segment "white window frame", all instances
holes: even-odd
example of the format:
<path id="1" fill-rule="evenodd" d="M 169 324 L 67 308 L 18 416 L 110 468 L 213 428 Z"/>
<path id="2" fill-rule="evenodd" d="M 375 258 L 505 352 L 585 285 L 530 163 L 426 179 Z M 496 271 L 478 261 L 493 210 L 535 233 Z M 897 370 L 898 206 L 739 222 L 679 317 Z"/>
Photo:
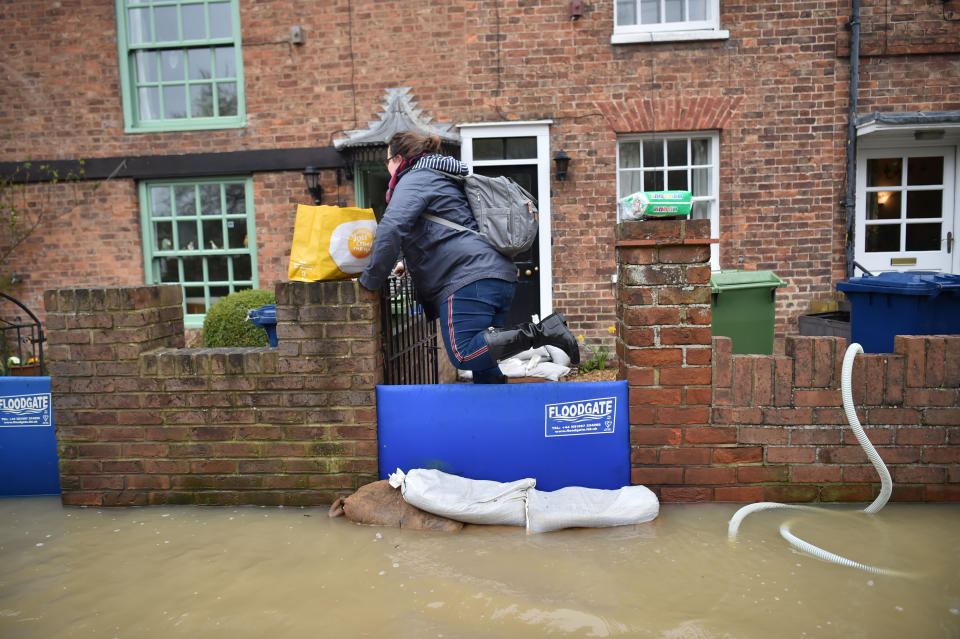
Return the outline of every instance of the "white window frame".
<path id="1" fill-rule="evenodd" d="M 541 316 L 546 316 L 553 312 L 552 299 L 552 267 L 550 187 L 551 167 L 551 159 L 549 132 L 552 120 L 503 122 L 487 123 L 466 123 L 458 125 L 462 141 L 461 152 L 461 161 L 467 165 L 471 173 L 476 166 L 536 165 L 538 181 L 539 236 L 539 274 L 540 308 Z M 473 156 L 473 139 L 506 137 L 536 137 L 537 155 L 536 159 L 474 161 Z"/>
<path id="2" fill-rule="evenodd" d="M 611 44 L 622 44 L 679 41 L 716 40 L 729 39 L 729 31 L 720 29 L 719 20 L 719 0 L 706 0 L 707 16 L 706 20 L 648 24 L 618 24 L 617 2 L 613 1 L 613 11 L 614 29 L 611 38 Z M 637 11 L 639 16 L 639 5 Z M 634 0 L 639 4 L 639 0 Z"/>
<path id="3" fill-rule="evenodd" d="M 960 127 L 944 125 L 919 127 L 897 126 L 886 127 L 873 125 L 859 129 L 857 147 L 856 204 L 854 227 L 854 259 L 873 273 L 893 271 L 934 270 L 960 274 L 960 245 L 957 240 L 960 223 Z M 867 159 L 889 155 L 900 156 L 922 156 L 925 151 L 945 155 L 944 178 L 944 207 L 942 220 L 946 230 L 953 230 L 953 247 L 945 269 L 939 269 L 936 265 L 924 260 L 924 252 L 884 252 L 866 253 L 865 246 L 867 192 L 866 181 Z M 941 138 L 932 140 L 916 140 L 914 133 L 925 129 L 946 130 Z M 890 259 L 917 257 L 914 264 L 892 264 Z"/>
<path id="4" fill-rule="evenodd" d="M 720 138 L 719 131 L 696 131 L 655 134 L 651 133 L 622 135 L 617 138 L 616 166 L 617 222 L 621 222 L 621 208 L 619 204 L 620 197 L 630 193 L 622 193 L 621 182 L 622 170 L 620 164 L 621 143 L 628 142 L 658 141 L 682 139 L 688 142 L 693 138 L 708 138 L 710 142 L 710 165 L 687 165 L 688 172 L 694 168 L 712 168 L 709 194 L 692 197 L 694 202 L 708 202 L 710 206 L 709 218 L 710 222 L 710 238 L 719 240 L 719 212 L 720 208 L 719 193 L 719 182 L 720 178 L 719 163 L 719 146 Z M 713 242 L 711 246 L 711 270 L 720 270 L 720 257 L 719 242 Z"/>

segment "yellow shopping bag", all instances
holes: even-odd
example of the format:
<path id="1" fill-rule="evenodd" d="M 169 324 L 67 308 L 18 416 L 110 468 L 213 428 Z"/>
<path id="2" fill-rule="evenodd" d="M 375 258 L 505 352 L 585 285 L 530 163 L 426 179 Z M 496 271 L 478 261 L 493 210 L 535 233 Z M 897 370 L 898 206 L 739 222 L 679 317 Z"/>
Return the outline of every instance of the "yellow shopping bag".
<path id="1" fill-rule="evenodd" d="M 364 269 L 369 261 L 377 225 L 373 210 L 350 207 L 320 206 L 301 205 L 297 209 L 288 273 L 289 279 L 293 281 L 315 281 L 348 279 L 358 276 Z"/>

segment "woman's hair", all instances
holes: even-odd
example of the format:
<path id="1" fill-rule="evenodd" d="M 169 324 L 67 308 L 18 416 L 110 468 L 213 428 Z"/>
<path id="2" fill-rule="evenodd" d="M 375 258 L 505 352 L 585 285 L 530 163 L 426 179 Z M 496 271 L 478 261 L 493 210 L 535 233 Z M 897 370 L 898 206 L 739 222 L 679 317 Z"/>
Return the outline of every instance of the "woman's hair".
<path id="1" fill-rule="evenodd" d="M 393 155 L 399 154 L 406 160 L 417 157 L 424 153 L 440 153 L 441 147 L 441 139 L 436 135 L 432 135 L 425 137 L 411 131 L 402 131 L 393 135 L 390 139 L 388 145 L 389 152 Z"/>

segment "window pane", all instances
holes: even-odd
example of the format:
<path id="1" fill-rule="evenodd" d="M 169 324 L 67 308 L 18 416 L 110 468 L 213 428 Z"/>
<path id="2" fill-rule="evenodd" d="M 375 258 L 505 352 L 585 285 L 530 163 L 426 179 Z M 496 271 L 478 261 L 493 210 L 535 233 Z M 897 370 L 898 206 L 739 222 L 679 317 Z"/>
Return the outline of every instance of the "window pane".
<path id="1" fill-rule="evenodd" d="M 192 251 L 197 249 L 197 237 L 196 222 L 192 221 L 181 221 L 177 223 L 178 241 L 178 250 Z"/>
<path id="2" fill-rule="evenodd" d="M 906 224 L 906 251 L 936 251 L 940 250 L 941 244 L 941 223 L 918 223 L 918 224 Z"/>
<path id="3" fill-rule="evenodd" d="M 636 0 L 617 0 L 616 5 L 617 25 L 633 25 L 637 24 L 636 11 Z"/>
<path id="4" fill-rule="evenodd" d="M 129 40 L 131 44 L 141 44 L 151 42 L 150 27 L 150 8 L 132 8 L 128 10 L 129 34 Z"/>
<path id="5" fill-rule="evenodd" d="M 228 248 L 235 249 L 247 247 L 247 243 L 246 220 L 227 220 Z"/>
<path id="6" fill-rule="evenodd" d="M 902 162 L 901 158 L 885 158 L 881 159 L 867 159 L 867 186 L 898 186 L 901 184 Z"/>
<path id="7" fill-rule="evenodd" d="M 154 245 L 154 249 L 165 251 L 173 249 L 173 229 L 172 222 L 156 222 L 154 225 L 154 234 L 155 238 Z"/>
<path id="8" fill-rule="evenodd" d="M 660 20 L 659 8 L 660 0 L 640 0 L 641 14 L 641 24 L 658 24 Z"/>
<path id="9" fill-rule="evenodd" d="M 699 165 L 710 164 L 711 160 L 710 149 L 710 139 L 694 139 L 691 141 L 692 159 L 692 164 Z"/>
<path id="10" fill-rule="evenodd" d="M 620 193 L 620 198 L 622 198 L 633 193 L 643 190 L 642 177 L 642 173 L 637 171 L 629 171 L 621 174 Z"/>
<path id="11" fill-rule="evenodd" d="M 202 85 L 194 85 L 190 87 L 191 103 L 191 117 L 210 117 L 214 116 L 213 103 L 213 89 L 211 85 L 206 84 Z"/>
<path id="12" fill-rule="evenodd" d="M 158 268 L 159 266 L 159 278 L 162 283 L 180 282 L 179 269 L 179 260 L 175 258 L 170 258 L 164 257 L 159 259 Z"/>
<path id="13" fill-rule="evenodd" d="M 166 50 L 161 53 L 161 59 L 162 79 L 167 82 L 176 81 L 183 81 L 185 78 L 184 52 L 181 50 Z"/>
<path id="14" fill-rule="evenodd" d="M 160 118 L 160 91 L 158 87 L 142 87 L 138 90 L 139 110 L 140 120 L 154 120 Z"/>
<path id="15" fill-rule="evenodd" d="M 233 262 L 234 280 L 239 281 L 248 281 L 252 279 L 251 259 L 249 255 L 241 255 L 232 257 Z"/>
<path id="16" fill-rule="evenodd" d="M 642 190 L 651 191 L 664 190 L 664 176 L 663 171 L 643 171 L 644 181 Z"/>
<path id="17" fill-rule="evenodd" d="M 199 282 L 204 281 L 203 272 L 203 258 L 199 257 L 183 257 L 184 275 L 184 281 Z"/>
<path id="18" fill-rule="evenodd" d="M 156 42 L 168 42 L 180 40 L 178 26 L 177 6 L 159 6 L 154 8 L 154 18 L 156 22 Z"/>
<path id="19" fill-rule="evenodd" d="M 643 155 L 643 167 L 660 167 L 664 165 L 663 150 L 663 143 L 659 140 L 653 140 L 651 141 L 644 141 L 642 145 Z"/>
<path id="20" fill-rule="evenodd" d="M 692 203 L 691 214 L 691 219 L 710 219 L 710 202 L 706 201 L 695 201 Z"/>
<path id="21" fill-rule="evenodd" d="M 689 15 L 688 19 L 691 21 L 702 21 L 707 19 L 707 0 L 689 0 Z"/>
<path id="22" fill-rule="evenodd" d="M 158 69 L 158 56 L 156 52 L 150 51 L 137 51 L 135 55 L 136 75 L 138 82 L 157 82 L 159 78 Z"/>
<path id="23" fill-rule="evenodd" d="M 203 314 L 206 312 L 205 295 L 204 287 L 184 287 L 184 293 L 186 312 L 189 314 Z M 184 278 L 188 280 L 189 278 Z"/>
<path id="24" fill-rule="evenodd" d="M 665 22 L 679 22 L 684 21 L 683 7 L 684 0 L 666 0 L 665 5 Z"/>
<path id="25" fill-rule="evenodd" d="M 675 170 L 667 172 L 667 190 L 689 190 L 686 170 Z"/>
<path id="26" fill-rule="evenodd" d="M 220 298 L 224 297 L 230 293 L 229 286 L 209 286 L 210 303 L 211 305 L 217 302 Z"/>
<path id="27" fill-rule="evenodd" d="M 927 191 L 909 191 L 907 194 L 907 205 L 906 218 L 938 218 L 942 217 L 943 192 L 940 190 L 931 190 Z"/>
<path id="28" fill-rule="evenodd" d="M 504 140 L 501 138 L 483 138 L 473 140 L 473 154 L 475 160 L 493 160 L 504 159 Z"/>
<path id="29" fill-rule="evenodd" d="M 201 211 L 201 215 L 220 215 L 221 211 L 220 188 L 220 184 L 201 184 L 199 187 Z"/>
<path id="30" fill-rule="evenodd" d="M 246 215 L 245 188 L 243 184 L 226 184 L 224 189 L 226 198 L 226 213 L 229 215 Z"/>
<path id="31" fill-rule="evenodd" d="M 907 185 L 939 185 L 943 183 L 943 157 L 910 157 L 908 160 Z"/>
<path id="32" fill-rule="evenodd" d="M 183 5 L 181 9 L 181 13 L 183 21 L 183 40 L 201 40 L 206 38 L 205 14 L 203 4 L 193 4 L 191 5 Z"/>
<path id="33" fill-rule="evenodd" d="M 218 83 L 218 108 L 220 116 L 230 116 L 237 115 L 237 95 L 235 83 Z"/>
<path id="34" fill-rule="evenodd" d="M 215 47 L 216 69 L 216 77 L 219 79 L 230 79 L 236 77 L 236 55 L 234 47 Z"/>
<path id="35" fill-rule="evenodd" d="M 640 144 L 637 142 L 625 142 L 620 144 L 619 149 L 619 166 L 622 168 L 635 168 L 640 167 Z"/>
<path id="36" fill-rule="evenodd" d="M 184 86 L 163 86 L 164 114 L 166 118 L 186 118 L 186 94 Z"/>
<path id="37" fill-rule="evenodd" d="M 195 189 L 193 185 L 185 186 L 174 186 L 174 194 L 176 206 L 175 209 L 175 216 L 182 217 L 195 216 L 197 212 L 196 210 Z"/>
<path id="38" fill-rule="evenodd" d="M 212 68 L 212 57 L 210 49 L 189 49 L 188 54 L 189 78 L 193 80 L 210 79 L 213 77 Z"/>
<path id="39" fill-rule="evenodd" d="M 170 188 L 165 186 L 150 187 L 151 212 L 153 218 L 162 217 L 172 217 L 170 194 Z"/>
<path id="40" fill-rule="evenodd" d="M 216 250 L 224 247 L 223 239 L 222 222 L 219 220 L 204 220 L 202 224 L 204 248 L 211 250 Z"/>
<path id="41" fill-rule="evenodd" d="M 892 225 L 867 225 L 865 242 L 866 246 L 866 252 L 895 252 L 900 251 L 900 224 L 894 224 Z"/>
<path id="42" fill-rule="evenodd" d="M 688 162 L 687 159 L 687 144 L 686 140 L 669 140 L 667 143 L 667 157 L 669 166 L 686 166 Z"/>
<path id="43" fill-rule="evenodd" d="M 882 219 L 896 219 L 900 218 L 901 208 L 901 195 L 899 191 L 867 192 L 867 219 L 873 220 Z"/>
<path id="44" fill-rule="evenodd" d="M 207 257 L 208 277 L 208 281 L 229 281 L 228 271 L 228 267 L 227 263 L 229 258 L 225 256 Z"/>
<path id="45" fill-rule="evenodd" d="M 692 169 L 692 180 L 693 182 L 691 190 L 693 196 L 709 196 L 713 193 L 711 181 L 712 171 L 706 168 L 702 169 Z"/>
<path id="46" fill-rule="evenodd" d="M 210 38 L 227 38 L 232 37 L 232 19 L 229 3 L 212 3 L 209 5 L 210 17 Z"/>
<path id="47" fill-rule="evenodd" d="M 536 137 L 520 137 L 516 138 L 506 138 L 506 159 L 535 159 L 537 155 Z"/>

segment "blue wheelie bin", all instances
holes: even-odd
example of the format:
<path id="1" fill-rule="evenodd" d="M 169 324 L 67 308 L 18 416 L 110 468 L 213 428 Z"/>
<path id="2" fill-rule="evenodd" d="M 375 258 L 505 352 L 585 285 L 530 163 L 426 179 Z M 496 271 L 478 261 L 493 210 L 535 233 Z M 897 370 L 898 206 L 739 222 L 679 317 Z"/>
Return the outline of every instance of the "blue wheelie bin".
<path id="1" fill-rule="evenodd" d="M 258 308 L 248 310 L 246 319 L 255 325 L 265 329 L 267 333 L 270 347 L 277 347 L 278 341 L 276 331 L 276 304 L 269 304 Z"/>
<path id="2" fill-rule="evenodd" d="M 853 278 L 845 282 L 838 282 L 836 288 L 847 296 L 851 305 L 851 342 L 860 343 L 866 353 L 893 353 L 895 335 L 927 335 L 960 334 L 960 276 L 934 272 L 918 271 L 914 272 L 889 272 L 876 275 Z"/>

